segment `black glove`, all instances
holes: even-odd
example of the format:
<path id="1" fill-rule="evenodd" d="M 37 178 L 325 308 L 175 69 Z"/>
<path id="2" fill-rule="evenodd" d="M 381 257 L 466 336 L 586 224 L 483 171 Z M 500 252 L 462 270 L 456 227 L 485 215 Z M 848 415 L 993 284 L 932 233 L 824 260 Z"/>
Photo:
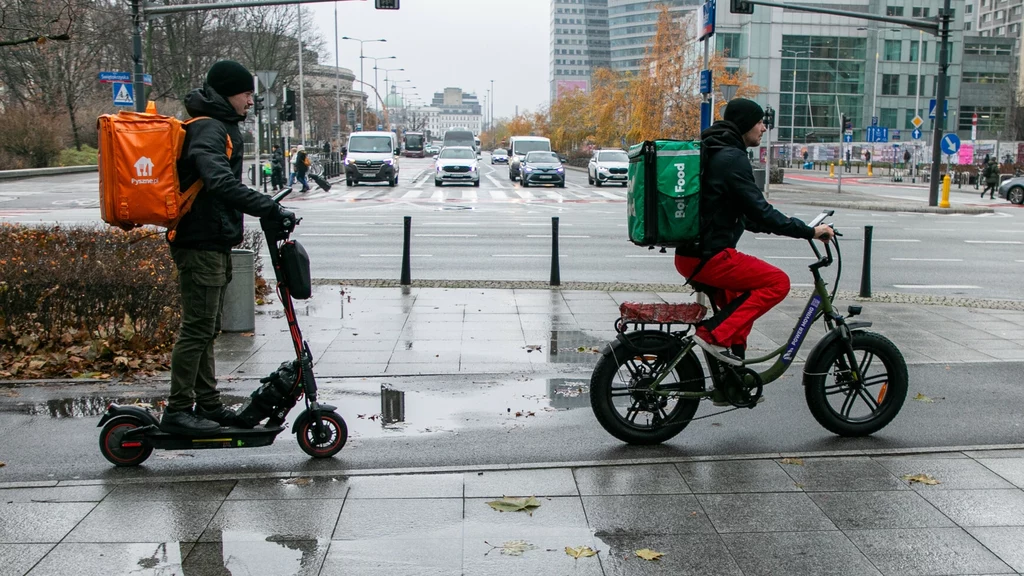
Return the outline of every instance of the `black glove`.
<path id="1" fill-rule="evenodd" d="M 277 221 L 282 228 L 289 230 L 293 229 L 297 221 L 296 217 L 294 213 L 284 208 L 279 206 L 278 209 Z"/>

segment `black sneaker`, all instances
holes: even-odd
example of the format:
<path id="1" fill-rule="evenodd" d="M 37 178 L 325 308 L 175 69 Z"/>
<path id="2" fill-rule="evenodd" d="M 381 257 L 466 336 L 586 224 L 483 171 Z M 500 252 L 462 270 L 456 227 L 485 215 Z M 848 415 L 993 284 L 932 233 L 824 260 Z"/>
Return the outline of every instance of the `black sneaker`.
<path id="1" fill-rule="evenodd" d="M 237 421 L 237 416 L 236 412 L 220 405 L 214 408 L 205 408 L 196 405 L 196 414 L 201 418 L 215 422 L 222 426 L 235 426 Z"/>
<path id="2" fill-rule="evenodd" d="M 192 436 L 208 434 L 219 430 L 220 426 L 218 423 L 198 416 L 191 411 L 180 411 L 167 409 L 161 417 L 160 426 L 161 430 L 168 433 Z"/>

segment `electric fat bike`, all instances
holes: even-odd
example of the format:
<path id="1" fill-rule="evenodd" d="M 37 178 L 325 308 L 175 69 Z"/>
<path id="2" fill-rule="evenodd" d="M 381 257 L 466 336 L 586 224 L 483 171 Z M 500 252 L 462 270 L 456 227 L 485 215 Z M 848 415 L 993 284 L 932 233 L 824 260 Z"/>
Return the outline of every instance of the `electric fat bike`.
<path id="1" fill-rule="evenodd" d="M 277 290 L 283 306 L 297 359 L 284 362 L 277 370 L 261 380 L 261 385 L 236 411 L 234 425 L 222 427 L 216 431 L 195 436 L 169 433 L 160 430 L 158 417 L 147 408 L 110 403 L 97 426 L 102 428 L 99 439 L 100 450 L 107 460 L 119 467 L 137 466 L 146 460 L 154 449 L 174 450 L 260 447 L 272 444 L 277 435 L 286 429 L 285 417 L 299 400 L 304 398 L 305 407 L 291 427 L 301 449 L 313 458 L 329 458 L 341 450 L 347 441 L 347 425 L 334 406 L 318 402 L 311 350 L 302 337 L 293 306 L 293 298 L 304 299 L 310 297 L 309 261 L 304 249 L 289 237 L 299 220 L 281 222 L 261 217 L 260 224 L 266 238 L 277 283 Z M 279 203 L 291 190 L 287 189 L 272 197 Z"/>
<path id="2" fill-rule="evenodd" d="M 833 306 L 843 265 L 837 232 L 822 255 L 813 240 L 808 241 L 817 259 L 809 268 L 814 280 L 814 289 L 787 342 L 765 356 L 744 360 L 732 357 L 696 338 L 693 331 L 708 311 L 702 304 L 661 304 L 623 303 L 616 325 L 617 337 L 605 346 L 592 375 L 590 391 L 592 409 L 599 423 L 613 436 L 629 444 L 648 445 L 664 442 L 680 433 L 691 421 L 742 408 L 754 408 L 762 396 L 763 386 L 781 377 L 790 367 L 815 320 L 823 319 L 827 332 L 808 354 L 804 368 L 803 381 L 807 406 L 818 423 L 835 434 L 851 437 L 867 436 L 883 428 L 899 413 L 908 391 L 908 373 L 905 360 L 896 345 L 882 335 L 866 330 L 872 322 L 846 320 Z M 732 407 L 695 419 L 701 401 L 708 398 Z M 819 270 L 833 265 L 832 245 L 836 251 L 837 273 L 831 293 Z M 814 228 L 835 213 L 828 209 L 808 224 Z M 774 364 L 760 373 L 748 367 L 774 359 Z M 706 376 L 694 348 L 701 348 L 710 376 Z M 862 312 L 861 305 L 850 305 L 847 313 L 852 318 Z M 694 288 L 706 294 L 712 289 L 698 285 Z"/>

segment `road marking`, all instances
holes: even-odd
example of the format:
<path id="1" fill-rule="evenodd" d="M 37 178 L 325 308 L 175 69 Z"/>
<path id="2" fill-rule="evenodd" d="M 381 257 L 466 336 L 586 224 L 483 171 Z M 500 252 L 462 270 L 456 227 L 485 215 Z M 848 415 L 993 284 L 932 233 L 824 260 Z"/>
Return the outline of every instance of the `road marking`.
<path id="1" fill-rule="evenodd" d="M 594 189 L 589 191 L 591 192 L 607 198 L 619 200 L 623 199 L 623 196 L 601 190 Z"/>
<path id="2" fill-rule="evenodd" d="M 918 239 L 881 239 L 875 238 L 871 241 L 876 242 L 880 242 L 901 243 L 919 243 L 922 241 Z"/>
<path id="3" fill-rule="evenodd" d="M 528 191 L 521 188 L 514 188 L 513 193 L 517 194 L 523 199 L 528 200 L 536 198 L 532 193 Z"/>
<path id="4" fill-rule="evenodd" d="M 895 261 L 912 261 L 935 262 L 962 262 L 962 259 L 942 258 L 890 258 L 890 260 Z"/>
<path id="5" fill-rule="evenodd" d="M 490 190 L 489 193 L 493 200 L 506 200 L 508 197 L 507 193 L 501 190 Z"/>
<path id="6" fill-rule="evenodd" d="M 552 256 L 548 254 L 495 254 L 491 257 L 500 258 L 544 258 Z M 565 257 L 567 254 L 560 254 L 559 257 Z"/>
<path id="7" fill-rule="evenodd" d="M 418 198 L 421 192 L 418 190 L 414 190 L 408 192 L 401 196 L 402 199 L 407 199 Z"/>
<path id="8" fill-rule="evenodd" d="M 416 237 L 442 237 L 461 238 L 478 237 L 478 235 L 474 234 L 415 234 Z"/>
<path id="9" fill-rule="evenodd" d="M 1024 263 L 1024 260 L 1015 260 L 1016 263 Z"/>
<path id="10" fill-rule="evenodd" d="M 587 239 L 592 237 L 587 235 L 559 235 L 559 238 L 568 238 Z M 550 235 L 527 235 L 526 238 L 550 238 L 553 236 L 549 234 Z"/>
<path id="11" fill-rule="evenodd" d="M 520 226 L 550 226 L 550 225 L 549 221 L 544 223 L 519 223 Z M 573 226 L 573 224 L 569 223 L 560 223 L 560 226 Z"/>
<path id="12" fill-rule="evenodd" d="M 360 254 L 359 257 L 363 257 L 370 258 L 370 257 L 377 258 L 393 258 L 402 257 L 402 254 Z M 411 254 L 410 257 L 432 257 L 432 254 Z"/>
<path id="13" fill-rule="evenodd" d="M 956 232 L 958 229 L 948 228 L 904 228 L 904 230 L 917 232 L 921 231 L 936 232 Z"/>
<path id="14" fill-rule="evenodd" d="M 980 289 L 980 286 L 968 285 L 926 285 L 904 284 L 897 284 L 892 287 L 903 289 Z"/>
<path id="15" fill-rule="evenodd" d="M 1023 243 L 1022 241 L 993 241 L 971 240 L 966 240 L 963 242 L 970 244 L 998 244 L 1019 245 Z"/>
<path id="16" fill-rule="evenodd" d="M 505 188 L 505 186 L 499 182 L 498 178 L 497 180 L 493 175 L 487 173 L 486 177 L 498 188 Z"/>
<path id="17" fill-rule="evenodd" d="M 351 233 L 301 233 L 300 236 L 307 237 L 364 237 L 368 234 Z"/>
<path id="18" fill-rule="evenodd" d="M 462 192 L 463 200 L 476 202 L 478 198 L 477 191 L 471 189 L 469 190 L 465 190 Z"/>

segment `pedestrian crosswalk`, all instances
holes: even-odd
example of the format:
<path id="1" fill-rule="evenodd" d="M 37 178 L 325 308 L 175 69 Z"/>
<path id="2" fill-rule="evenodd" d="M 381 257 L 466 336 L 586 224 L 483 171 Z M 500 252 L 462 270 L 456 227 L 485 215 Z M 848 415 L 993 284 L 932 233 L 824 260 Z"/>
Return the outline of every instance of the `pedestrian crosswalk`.
<path id="1" fill-rule="evenodd" d="M 315 189 L 303 195 L 295 194 L 289 197 L 289 201 L 314 200 L 350 202 L 370 201 L 385 202 L 456 202 L 473 203 L 502 202 L 516 203 L 529 202 L 547 203 L 570 202 L 625 202 L 627 189 L 619 187 L 599 188 L 567 182 L 565 188 L 543 187 L 522 188 L 518 183 L 506 182 L 495 182 L 485 178 L 479 187 L 446 185 L 442 187 L 435 187 L 432 182 L 425 186 L 423 177 L 413 181 L 401 182 L 393 189 L 385 185 L 363 185 L 348 187 L 341 183 L 334 185 L 330 191 Z"/>

